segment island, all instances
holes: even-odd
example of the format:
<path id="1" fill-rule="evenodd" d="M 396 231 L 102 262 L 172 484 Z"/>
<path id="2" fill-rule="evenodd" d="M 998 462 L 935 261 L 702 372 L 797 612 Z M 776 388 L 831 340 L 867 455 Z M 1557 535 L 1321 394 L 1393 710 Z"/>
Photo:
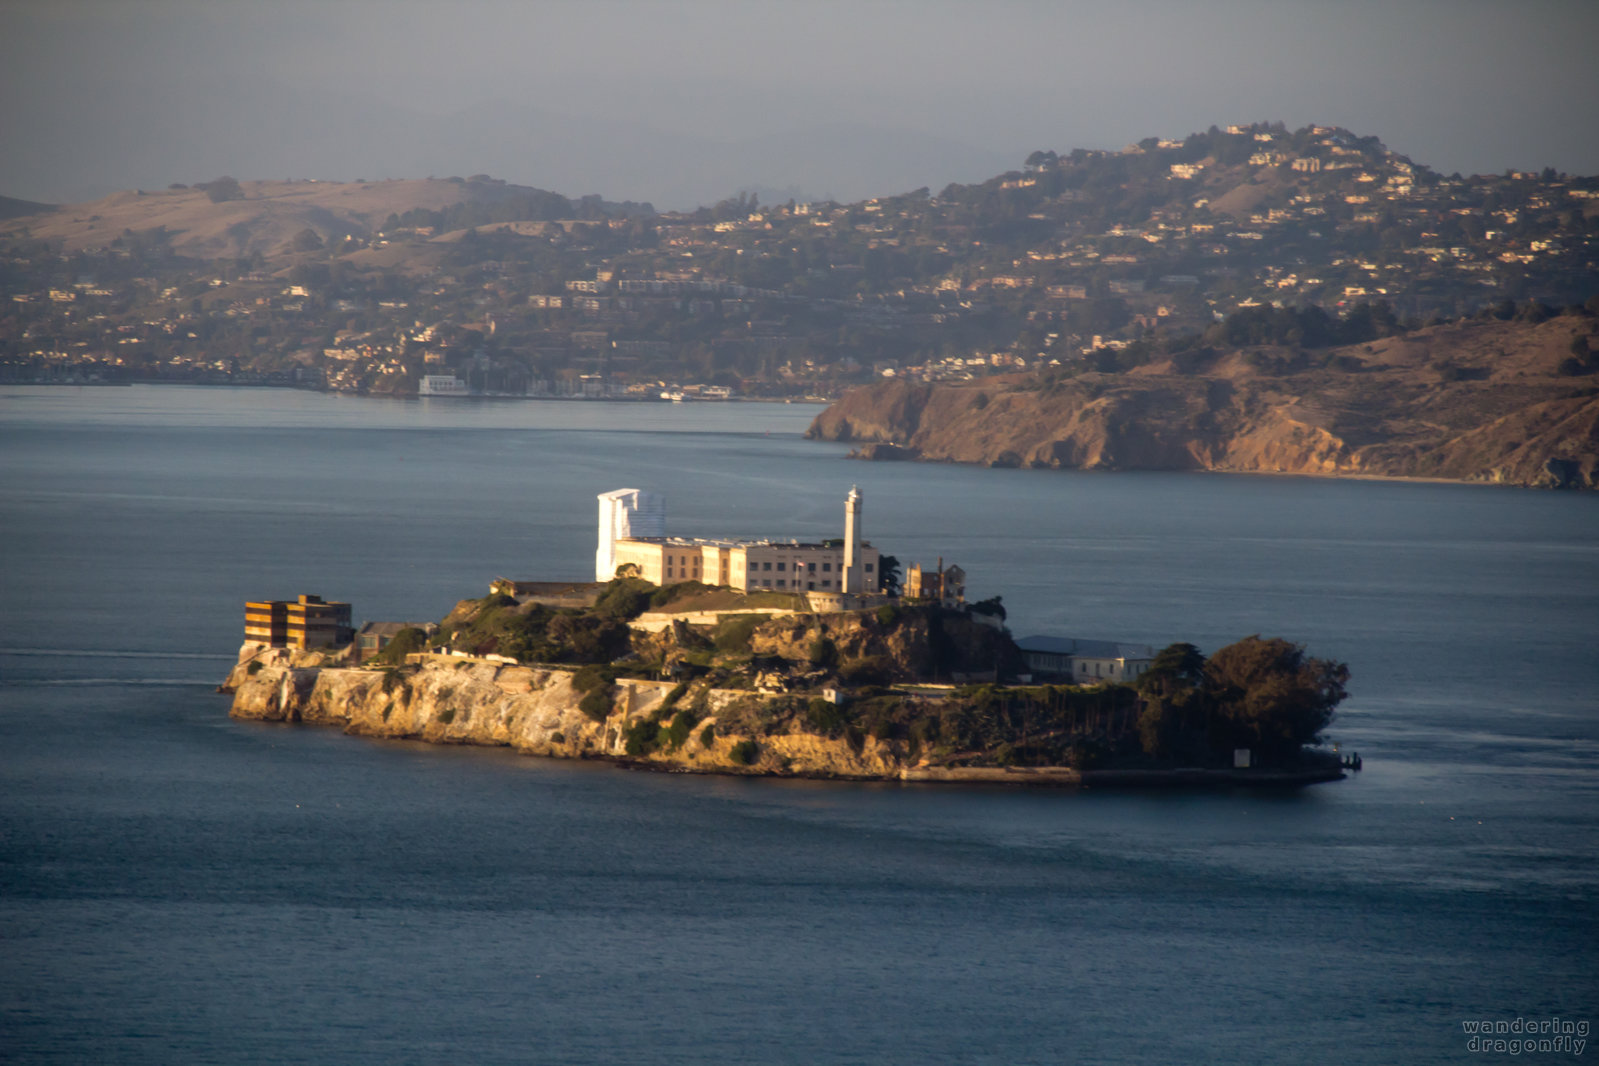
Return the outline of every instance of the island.
<path id="1" fill-rule="evenodd" d="M 964 573 L 955 565 L 904 568 L 861 538 L 861 494 L 853 488 L 846 502 L 845 538 L 820 542 L 691 540 L 664 535 L 664 500 L 629 488 L 601 495 L 600 541 L 594 582 L 494 581 L 487 596 L 463 600 L 438 623 L 370 623 L 354 631 L 350 605 L 309 596 L 248 604 L 245 644 L 225 683 L 235 718 L 328 724 L 358 735 L 509 747 L 531 755 L 604 760 L 663 771 L 843 779 L 1067 785 L 1302 785 L 1340 778 L 1359 761 L 1316 747 L 1345 693 L 1349 670 L 1284 639 L 1250 636 L 1205 656 L 1189 642 L 1154 648 L 1071 638 L 1012 639 L 1000 598 L 967 603 Z"/>

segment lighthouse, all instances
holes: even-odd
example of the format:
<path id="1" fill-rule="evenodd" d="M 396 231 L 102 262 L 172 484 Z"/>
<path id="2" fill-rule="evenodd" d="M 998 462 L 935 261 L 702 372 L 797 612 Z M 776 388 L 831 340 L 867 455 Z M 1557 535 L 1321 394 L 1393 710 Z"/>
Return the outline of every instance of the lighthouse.
<path id="1" fill-rule="evenodd" d="M 843 592 L 847 594 L 858 594 L 864 591 L 861 566 L 861 539 L 862 533 L 861 520 L 863 499 L 857 485 L 852 487 L 846 499 L 845 519 Z"/>

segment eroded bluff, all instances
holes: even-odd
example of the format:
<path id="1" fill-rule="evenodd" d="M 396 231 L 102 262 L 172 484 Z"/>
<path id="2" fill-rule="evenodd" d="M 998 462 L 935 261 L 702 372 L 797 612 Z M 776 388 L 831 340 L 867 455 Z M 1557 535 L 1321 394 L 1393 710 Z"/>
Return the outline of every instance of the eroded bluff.
<path id="1" fill-rule="evenodd" d="M 1586 371 L 1573 374 L 1570 352 L 1591 342 L 1595 322 L 1582 316 L 1561 316 L 1536 325 L 1505 322 L 1456 323 L 1320 353 L 1274 348 L 1189 353 L 1122 373 L 999 377 L 963 384 L 923 384 L 897 380 L 851 390 L 816 418 L 807 434 L 813 438 L 861 443 L 857 456 L 1051 468 L 1201 470 L 1355 476 L 1418 477 L 1544 487 L 1599 488 L 1599 379 Z"/>

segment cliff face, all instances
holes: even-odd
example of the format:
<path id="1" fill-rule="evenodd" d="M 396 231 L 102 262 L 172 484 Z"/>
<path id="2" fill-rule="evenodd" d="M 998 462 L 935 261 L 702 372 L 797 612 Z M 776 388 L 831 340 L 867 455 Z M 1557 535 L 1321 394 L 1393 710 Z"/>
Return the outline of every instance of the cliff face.
<path id="1" fill-rule="evenodd" d="M 233 693 L 232 717 L 336 726 L 351 734 L 513 748 L 522 753 L 571 758 L 626 757 L 687 770 L 728 773 L 774 773 L 842 777 L 899 777 L 905 765 L 889 748 L 868 736 L 857 750 L 844 740 L 802 732 L 755 737 L 719 728 L 718 713 L 765 699 L 749 691 L 713 690 L 705 694 L 704 711 L 679 747 L 628 756 L 628 729 L 657 715 L 674 686 L 671 682 L 618 680 L 603 722 L 581 711 L 572 672 L 440 657 L 394 672 L 329 665 L 315 653 L 298 653 L 246 644 L 223 689 Z M 735 750 L 741 741 L 756 739 L 756 755 L 741 762 Z M 710 743 L 705 743 L 705 726 L 713 727 Z"/>
<path id="2" fill-rule="evenodd" d="M 1536 325 L 1495 321 L 1434 327 L 1368 344 L 1318 353 L 1262 348 L 1149 365 L 1124 374 L 1085 374 L 1055 383 L 1011 377 L 950 386 L 890 382 L 851 391 L 816 418 L 808 435 L 820 439 L 861 442 L 860 457 L 1082 469 L 1161 469 L 1438 478 L 1534 486 L 1599 488 L 1599 377 L 1561 374 L 1558 368 L 1579 343 L 1593 343 L 1594 319 L 1563 315 Z"/>

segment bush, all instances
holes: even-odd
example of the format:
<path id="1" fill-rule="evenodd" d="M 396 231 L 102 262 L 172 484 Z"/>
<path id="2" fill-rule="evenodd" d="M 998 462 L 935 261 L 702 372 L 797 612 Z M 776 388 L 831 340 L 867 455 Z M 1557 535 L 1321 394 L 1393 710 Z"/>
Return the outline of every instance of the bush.
<path id="1" fill-rule="evenodd" d="M 609 716 L 613 707 L 612 686 L 608 684 L 593 689 L 585 694 L 579 702 L 579 709 L 593 721 L 604 722 Z"/>
<path id="2" fill-rule="evenodd" d="M 627 755 L 637 757 L 648 755 L 660 747 L 662 738 L 659 724 L 648 719 L 640 719 L 628 726 L 624 732 L 624 749 Z"/>
<path id="3" fill-rule="evenodd" d="M 698 717 L 693 711 L 684 709 L 674 716 L 670 724 L 662 733 L 662 738 L 665 744 L 672 750 L 678 750 L 686 743 L 694 726 L 698 721 Z"/>
<path id="4" fill-rule="evenodd" d="M 252 676 L 256 675 L 263 668 L 263 664 L 258 660 L 252 660 L 246 668 L 247 675 Z"/>
<path id="5" fill-rule="evenodd" d="M 840 707 L 827 700 L 818 698 L 810 701 L 807 708 L 807 718 L 811 726 L 817 733 L 831 737 L 837 735 L 847 724 L 846 716 Z"/>
<path id="6" fill-rule="evenodd" d="M 738 765 L 747 766 L 756 762 L 759 756 L 759 745 L 754 739 L 746 739 L 733 745 L 729 752 L 729 757 L 732 762 Z"/>
<path id="7" fill-rule="evenodd" d="M 425 631 L 415 627 L 406 627 L 398 632 L 383 649 L 373 656 L 373 662 L 397 666 L 403 664 L 407 655 L 424 650 L 427 646 L 427 635 Z"/>
<path id="8" fill-rule="evenodd" d="M 716 732 L 714 724 L 707 724 L 701 731 L 699 737 L 700 744 L 706 748 L 711 748 L 715 743 Z"/>
<path id="9" fill-rule="evenodd" d="M 825 669 L 834 669 L 837 665 L 840 658 L 836 644 L 829 638 L 822 636 L 812 641 L 808 648 L 808 657 L 811 667 Z"/>
<path id="10" fill-rule="evenodd" d="M 650 603 L 653 586 L 642 578 L 628 577 L 611 580 L 597 600 L 593 609 L 597 613 L 620 619 L 631 619 L 643 612 Z"/>
<path id="11" fill-rule="evenodd" d="M 675 707 L 689 689 L 689 684 L 685 682 L 680 682 L 669 691 L 660 708 L 663 713 Z"/>
<path id="12" fill-rule="evenodd" d="M 456 714 L 455 708 L 445 708 L 438 713 L 437 720 L 443 724 L 447 725 L 451 724 L 455 720 Z"/>
<path id="13" fill-rule="evenodd" d="M 758 625 L 768 617 L 763 615 L 735 615 L 724 618 L 720 621 L 714 634 L 713 641 L 716 650 L 723 653 L 731 654 L 748 651 L 753 634 Z"/>
<path id="14" fill-rule="evenodd" d="M 900 610 L 893 604 L 885 604 L 877 608 L 875 615 L 877 621 L 881 626 L 890 627 L 896 624 L 900 617 Z"/>
<path id="15" fill-rule="evenodd" d="M 609 686 L 615 682 L 615 671 L 607 667 L 599 665 L 589 665 L 579 670 L 573 675 L 572 684 L 574 690 L 580 693 L 589 693 L 599 686 Z"/>

